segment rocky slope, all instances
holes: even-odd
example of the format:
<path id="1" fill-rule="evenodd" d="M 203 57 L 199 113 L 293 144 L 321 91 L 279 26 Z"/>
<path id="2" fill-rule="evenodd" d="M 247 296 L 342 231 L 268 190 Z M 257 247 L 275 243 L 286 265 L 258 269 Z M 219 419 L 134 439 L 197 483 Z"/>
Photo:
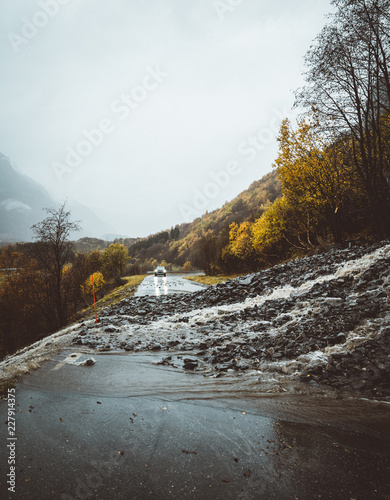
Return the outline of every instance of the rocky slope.
<path id="1" fill-rule="evenodd" d="M 161 351 L 161 364 L 214 377 L 254 373 L 260 383 L 272 380 L 281 387 L 291 381 L 306 382 L 313 386 L 334 387 L 378 397 L 390 397 L 390 240 L 376 245 L 337 250 L 300 259 L 218 285 L 193 294 L 152 297 L 129 298 L 104 311 L 97 325 L 86 322 L 76 329 L 72 345 L 84 346 L 102 351 L 119 350 L 134 352 L 146 350 Z"/>

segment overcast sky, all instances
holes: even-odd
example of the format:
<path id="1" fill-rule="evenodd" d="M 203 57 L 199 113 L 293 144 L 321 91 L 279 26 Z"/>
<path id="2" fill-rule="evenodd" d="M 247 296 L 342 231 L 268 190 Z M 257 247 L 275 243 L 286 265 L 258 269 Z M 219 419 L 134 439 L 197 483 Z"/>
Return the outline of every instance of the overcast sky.
<path id="1" fill-rule="evenodd" d="M 42 183 L 59 202 L 66 198 L 83 203 L 112 225 L 118 233 L 130 236 L 144 236 L 193 219 L 203 213 L 220 207 L 270 170 L 278 152 L 276 138 L 282 117 L 297 115 L 291 109 L 294 100 L 293 91 L 303 83 L 303 56 L 326 21 L 325 14 L 331 11 L 330 0 L 110 0 L 0 0 L 1 10 L 0 151 L 10 158 L 22 172 Z"/>

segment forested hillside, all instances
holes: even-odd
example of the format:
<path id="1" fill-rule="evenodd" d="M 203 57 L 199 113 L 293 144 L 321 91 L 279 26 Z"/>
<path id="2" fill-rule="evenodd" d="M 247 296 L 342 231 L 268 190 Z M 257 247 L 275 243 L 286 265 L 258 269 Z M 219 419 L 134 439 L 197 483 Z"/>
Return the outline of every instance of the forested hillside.
<path id="1" fill-rule="evenodd" d="M 127 240 L 115 240 L 128 246 L 134 273 L 138 273 L 138 269 L 142 265 L 144 271 L 153 269 L 156 265 L 162 263 L 170 268 L 186 266 L 188 270 L 192 268 L 200 268 L 209 273 L 214 273 L 224 270 L 234 271 L 240 264 L 237 260 L 228 256 L 224 259 L 223 250 L 229 243 L 231 224 L 240 224 L 246 221 L 254 222 L 264 213 L 281 194 L 281 183 L 275 170 L 254 183 L 246 190 L 231 201 L 224 204 L 222 208 L 208 213 L 188 224 L 183 224 L 132 243 Z"/>

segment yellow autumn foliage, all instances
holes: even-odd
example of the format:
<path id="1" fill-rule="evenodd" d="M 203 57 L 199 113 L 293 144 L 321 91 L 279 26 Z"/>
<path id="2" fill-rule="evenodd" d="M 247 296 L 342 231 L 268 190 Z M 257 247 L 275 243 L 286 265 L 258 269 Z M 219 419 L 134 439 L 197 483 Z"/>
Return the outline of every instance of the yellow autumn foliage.
<path id="1" fill-rule="evenodd" d="M 330 145 L 329 137 L 323 135 L 315 110 L 307 119 L 299 121 L 296 131 L 292 130 L 289 120 L 285 119 L 282 124 L 278 139 L 280 147 L 278 157 L 275 162 L 278 174 L 282 182 L 282 192 L 289 204 L 296 212 L 308 232 L 314 234 L 324 234 L 330 230 L 335 241 L 339 241 L 341 237 L 341 221 L 345 214 L 345 207 L 356 189 L 356 176 L 345 160 L 345 145 L 340 141 L 333 140 Z"/>
<path id="2" fill-rule="evenodd" d="M 232 255 L 240 259 L 248 259 L 253 253 L 253 245 L 252 224 L 247 221 L 240 224 L 234 223 L 230 225 L 229 242 L 229 250 Z"/>
<path id="3" fill-rule="evenodd" d="M 93 286 L 92 282 L 94 282 L 95 292 L 96 293 L 101 290 L 104 286 L 105 285 L 105 281 L 102 273 L 100 272 L 95 272 L 87 278 L 85 282 L 80 288 L 83 295 L 85 297 L 93 294 Z M 93 276 L 93 281 L 92 279 Z"/>

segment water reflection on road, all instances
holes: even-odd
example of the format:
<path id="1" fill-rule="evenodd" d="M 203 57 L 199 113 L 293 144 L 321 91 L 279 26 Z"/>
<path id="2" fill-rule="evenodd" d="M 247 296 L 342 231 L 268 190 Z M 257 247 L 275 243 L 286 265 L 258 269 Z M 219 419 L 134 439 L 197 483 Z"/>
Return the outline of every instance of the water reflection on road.
<path id="1" fill-rule="evenodd" d="M 154 277 L 154 283 L 155 295 L 158 296 L 162 294 L 167 296 L 169 290 L 167 282 L 167 278 L 165 277 L 162 278 L 162 282 L 158 277 Z"/>
<path id="2" fill-rule="evenodd" d="M 158 296 L 181 293 L 189 293 L 198 291 L 203 289 L 204 286 L 195 282 L 186 279 L 180 275 L 169 275 L 165 277 L 156 276 L 147 276 L 139 286 L 134 296 Z"/>

